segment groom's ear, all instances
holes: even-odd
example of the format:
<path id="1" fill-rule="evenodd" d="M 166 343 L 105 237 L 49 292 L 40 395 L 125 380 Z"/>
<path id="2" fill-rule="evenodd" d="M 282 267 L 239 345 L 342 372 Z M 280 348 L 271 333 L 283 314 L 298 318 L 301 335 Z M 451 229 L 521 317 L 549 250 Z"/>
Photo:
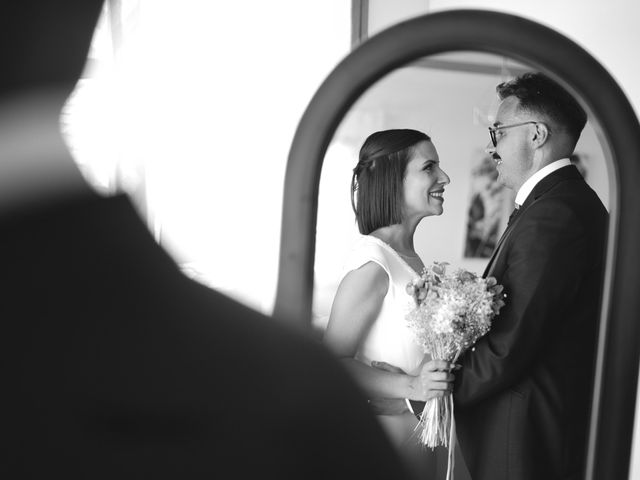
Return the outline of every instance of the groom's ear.
<path id="1" fill-rule="evenodd" d="M 539 148 L 545 144 L 549 138 L 550 133 L 549 128 L 545 123 L 536 123 L 534 133 L 532 137 L 532 140 L 534 147 Z"/>

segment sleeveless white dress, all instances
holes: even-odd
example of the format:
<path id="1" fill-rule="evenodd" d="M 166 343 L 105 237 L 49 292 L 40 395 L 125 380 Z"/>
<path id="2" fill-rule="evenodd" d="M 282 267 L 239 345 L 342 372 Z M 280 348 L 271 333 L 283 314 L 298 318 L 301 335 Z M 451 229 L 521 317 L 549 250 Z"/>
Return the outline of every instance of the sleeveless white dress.
<path id="1" fill-rule="evenodd" d="M 383 301 L 380 313 L 359 348 L 355 358 L 369 365 L 373 361 L 383 361 L 400 368 L 409 374 L 417 374 L 422 364 L 424 356 L 422 349 L 414 340 L 411 332 L 406 325 L 405 317 L 414 305 L 413 299 L 406 292 L 406 286 L 410 281 L 419 276 L 399 255 L 392 247 L 376 237 L 368 235 L 360 237 L 346 263 L 346 271 L 354 270 L 369 262 L 374 262 L 384 269 L 389 278 L 389 286 L 388 291 Z"/>
<path id="2" fill-rule="evenodd" d="M 425 358 L 423 351 L 416 343 L 411 332 L 406 324 L 405 317 L 414 304 L 411 296 L 406 293 L 406 285 L 420 274 L 408 265 L 392 247 L 374 236 L 366 235 L 358 239 L 345 264 L 345 274 L 369 262 L 374 262 L 382 267 L 389 277 L 389 287 L 379 315 L 357 350 L 356 359 L 369 365 L 373 361 L 382 361 L 400 368 L 408 374 L 417 374 Z M 439 449 L 433 451 L 420 445 L 415 428 L 418 422 L 414 415 L 408 412 L 402 415 L 381 415 L 377 417 L 410 469 L 419 478 L 430 480 L 443 477 L 437 472 L 437 457 L 442 461 L 443 456 Z"/>

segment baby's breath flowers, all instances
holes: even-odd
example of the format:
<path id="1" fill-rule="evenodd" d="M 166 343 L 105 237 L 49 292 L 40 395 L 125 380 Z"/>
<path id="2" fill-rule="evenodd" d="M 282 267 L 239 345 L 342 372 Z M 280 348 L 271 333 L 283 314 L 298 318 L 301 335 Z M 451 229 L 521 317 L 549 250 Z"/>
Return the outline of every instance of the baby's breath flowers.
<path id="1" fill-rule="evenodd" d="M 415 299 L 415 307 L 407 314 L 407 322 L 414 335 L 417 342 L 431 358 L 444 360 L 455 363 L 459 356 L 490 330 L 492 320 L 504 305 L 503 287 L 493 277 L 483 278 L 471 272 L 459 269 L 452 273 L 447 272 L 447 262 L 435 262 L 431 267 L 425 268 L 421 276 L 407 284 L 407 293 Z M 435 398 L 427 401 L 419 425 L 421 443 L 432 448 L 439 445 L 450 446 L 453 429 L 453 401 L 451 395 L 447 398 Z"/>

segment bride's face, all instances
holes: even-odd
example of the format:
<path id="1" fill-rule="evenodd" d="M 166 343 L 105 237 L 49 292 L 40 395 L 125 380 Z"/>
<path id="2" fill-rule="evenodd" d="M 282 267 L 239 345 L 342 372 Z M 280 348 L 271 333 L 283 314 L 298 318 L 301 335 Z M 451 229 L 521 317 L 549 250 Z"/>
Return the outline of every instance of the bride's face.
<path id="1" fill-rule="evenodd" d="M 405 218 L 421 218 L 432 215 L 439 215 L 443 214 L 444 188 L 450 181 L 449 177 L 440 167 L 439 156 L 433 144 L 427 141 L 423 141 L 416 145 L 412 156 L 407 165 L 403 182 L 404 198 L 404 210 Z"/>

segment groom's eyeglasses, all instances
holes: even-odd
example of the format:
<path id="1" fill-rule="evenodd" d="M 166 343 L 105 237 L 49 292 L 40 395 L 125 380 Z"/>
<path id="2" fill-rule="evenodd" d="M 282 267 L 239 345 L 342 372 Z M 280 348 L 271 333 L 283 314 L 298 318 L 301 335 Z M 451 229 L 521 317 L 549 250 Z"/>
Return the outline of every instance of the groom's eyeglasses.
<path id="1" fill-rule="evenodd" d="M 508 125 L 492 126 L 488 127 L 489 132 L 493 146 L 497 148 L 497 142 L 496 131 L 503 129 L 506 129 L 525 125 L 530 124 L 537 124 L 540 122 L 532 121 L 525 122 Z"/>

